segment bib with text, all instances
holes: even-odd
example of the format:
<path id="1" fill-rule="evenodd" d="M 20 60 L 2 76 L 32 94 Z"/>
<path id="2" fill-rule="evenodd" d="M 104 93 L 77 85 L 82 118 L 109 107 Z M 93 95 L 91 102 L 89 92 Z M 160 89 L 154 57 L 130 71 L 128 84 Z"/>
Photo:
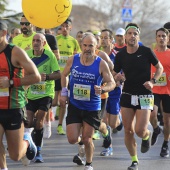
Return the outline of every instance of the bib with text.
<path id="1" fill-rule="evenodd" d="M 161 77 L 155 82 L 157 83 L 153 85 L 155 86 L 166 86 L 167 84 L 167 82 L 166 73 L 162 73 Z"/>
<path id="2" fill-rule="evenodd" d="M 74 83 L 73 91 L 74 99 L 79 100 L 86 101 L 90 101 L 90 96 L 91 86 L 89 85 L 75 84 Z"/>
<path id="3" fill-rule="evenodd" d="M 9 96 L 9 88 L 2 88 L 4 89 L 0 89 L 0 97 Z"/>
<path id="4" fill-rule="evenodd" d="M 45 82 L 44 81 L 33 85 L 31 85 L 31 93 L 34 94 L 45 94 Z"/>
<path id="5" fill-rule="evenodd" d="M 153 110 L 154 102 L 154 95 L 140 95 L 139 98 L 141 109 L 149 109 Z"/>

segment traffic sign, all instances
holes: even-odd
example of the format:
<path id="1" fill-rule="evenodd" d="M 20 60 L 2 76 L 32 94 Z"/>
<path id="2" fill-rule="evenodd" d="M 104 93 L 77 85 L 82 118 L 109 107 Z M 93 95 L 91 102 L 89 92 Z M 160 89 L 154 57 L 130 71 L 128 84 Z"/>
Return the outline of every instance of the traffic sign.
<path id="1" fill-rule="evenodd" d="M 132 8 L 132 0 L 124 0 L 123 4 L 123 8 Z"/>
<path id="2" fill-rule="evenodd" d="M 123 8 L 122 11 L 122 20 L 125 21 L 130 21 L 128 22 L 132 21 L 132 9 L 128 8 Z"/>

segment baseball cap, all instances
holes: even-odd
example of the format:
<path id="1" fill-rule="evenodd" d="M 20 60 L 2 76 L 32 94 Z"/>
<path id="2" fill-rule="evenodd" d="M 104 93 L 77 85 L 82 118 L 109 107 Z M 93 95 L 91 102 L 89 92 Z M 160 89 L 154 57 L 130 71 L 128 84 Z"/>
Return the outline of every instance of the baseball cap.
<path id="1" fill-rule="evenodd" d="M 8 28 L 6 23 L 2 20 L 0 20 L 0 30 L 7 30 Z"/>
<path id="2" fill-rule="evenodd" d="M 121 36 L 125 35 L 125 29 L 121 28 L 119 28 L 116 30 L 116 34 L 114 35 L 123 35 Z"/>
<path id="3" fill-rule="evenodd" d="M 96 30 L 92 32 L 94 33 L 92 34 L 100 36 L 101 34 L 101 32 Z"/>
<path id="4" fill-rule="evenodd" d="M 170 31 L 170 22 L 168 22 L 164 24 L 164 28 L 165 28 Z"/>

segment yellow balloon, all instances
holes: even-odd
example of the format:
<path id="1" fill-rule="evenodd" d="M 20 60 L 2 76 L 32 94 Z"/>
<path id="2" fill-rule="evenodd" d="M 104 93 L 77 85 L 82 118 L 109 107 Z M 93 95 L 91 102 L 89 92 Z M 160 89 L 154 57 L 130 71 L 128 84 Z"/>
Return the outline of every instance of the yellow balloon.
<path id="1" fill-rule="evenodd" d="M 69 16 L 71 12 L 72 6 L 72 0 L 22 0 L 22 9 L 25 16 L 30 23 L 38 27 L 48 29 L 56 27 L 62 24 Z"/>

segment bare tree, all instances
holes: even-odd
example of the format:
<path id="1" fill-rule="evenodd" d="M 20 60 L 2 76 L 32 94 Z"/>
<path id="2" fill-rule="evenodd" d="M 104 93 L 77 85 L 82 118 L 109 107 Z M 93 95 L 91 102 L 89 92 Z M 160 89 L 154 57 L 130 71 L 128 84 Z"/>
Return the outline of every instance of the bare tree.
<path id="1" fill-rule="evenodd" d="M 155 30 L 163 26 L 165 22 L 168 22 L 166 16 L 169 16 L 170 12 L 168 10 L 170 6 L 169 0 L 160 0 L 154 1 L 156 0 L 132 0 L 132 9 L 133 17 L 132 22 L 134 22 L 138 24 L 141 28 L 141 40 L 145 43 L 143 44 L 149 45 L 153 42 L 155 41 Z M 106 13 L 108 16 L 108 23 L 107 27 L 113 30 L 114 31 L 119 27 L 125 27 L 126 23 L 123 22 L 121 16 L 123 5 L 124 0 L 104 0 L 106 1 L 100 0 L 93 1 L 91 0 L 85 0 L 85 1 L 92 10 L 94 9 L 101 12 Z"/>

